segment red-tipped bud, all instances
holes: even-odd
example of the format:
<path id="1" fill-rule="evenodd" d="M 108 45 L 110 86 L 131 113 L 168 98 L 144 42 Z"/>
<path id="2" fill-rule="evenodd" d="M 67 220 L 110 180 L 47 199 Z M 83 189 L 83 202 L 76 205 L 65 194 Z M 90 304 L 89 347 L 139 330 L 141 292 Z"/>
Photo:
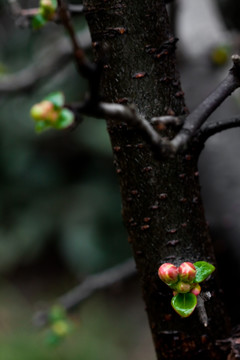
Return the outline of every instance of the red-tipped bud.
<path id="1" fill-rule="evenodd" d="M 186 293 L 190 292 L 191 289 L 191 285 L 187 283 L 185 283 L 181 281 L 180 281 L 174 286 L 176 291 L 179 293 Z"/>
<path id="2" fill-rule="evenodd" d="M 173 291 L 173 296 L 177 295 L 179 293 L 177 291 Z"/>
<path id="3" fill-rule="evenodd" d="M 179 273 L 179 276 L 182 281 L 187 282 L 192 282 L 196 275 L 196 269 L 194 265 L 192 263 L 188 262 L 183 262 L 178 269 Z"/>
<path id="4" fill-rule="evenodd" d="M 158 271 L 158 275 L 161 280 L 167 284 L 173 284 L 177 282 L 178 280 L 178 271 L 177 267 L 172 264 L 168 263 L 163 263 L 165 264 L 161 265 Z"/>
<path id="5" fill-rule="evenodd" d="M 201 290 L 201 288 L 199 284 L 195 284 L 195 285 L 190 292 L 197 296 L 200 294 Z"/>

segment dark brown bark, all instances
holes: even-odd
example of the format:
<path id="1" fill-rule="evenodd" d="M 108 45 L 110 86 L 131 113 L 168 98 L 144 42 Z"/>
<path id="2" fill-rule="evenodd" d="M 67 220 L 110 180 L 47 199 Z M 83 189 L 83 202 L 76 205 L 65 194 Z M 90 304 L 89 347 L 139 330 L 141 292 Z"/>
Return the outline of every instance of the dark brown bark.
<path id="1" fill-rule="evenodd" d="M 114 151 L 116 170 L 119 175 L 121 188 L 123 216 L 129 235 L 142 284 L 145 302 L 158 359 L 225 359 L 226 355 L 216 346 L 215 341 L 228 336 L 228 332 L 223 305 L 215 278 L 205 284 L 204 288 L 213 292 L 214 296 L 206 305 L 209 318 L 209 328 L 203 328 L 196 312 L 187 319 L 180 318 L 172 309 L 170 303 L 172 295 L 167 286 L 158 279 L 157 272 L 159 265 L 165 262 L 171 262 L 177 265 L 184 261 L 205 260 L 215 264 L 214 254 L 209 237 L 202 206 L 197 168 L 197 156 L 191 148 L 187 154 L 179 155 L 172 159 L 167 158 L 156 160 L 150 148 L 136 129 L 130 128 L 125 124 L 114 124 L 109 118 L 108 127 Z M 85 0 L 86 13 L 97 58 L 105 61 L 102 83 L 103 99 L 109 102 L 134 103 L 147 119 L 160 115 L 169 114 L 183 115 L 186 110 L 175 62 L 175 39 L 171 36 L 164 0 L 107 0 Z M 166 135 L 173 136 L 173 132 L 169 131 Z"/>

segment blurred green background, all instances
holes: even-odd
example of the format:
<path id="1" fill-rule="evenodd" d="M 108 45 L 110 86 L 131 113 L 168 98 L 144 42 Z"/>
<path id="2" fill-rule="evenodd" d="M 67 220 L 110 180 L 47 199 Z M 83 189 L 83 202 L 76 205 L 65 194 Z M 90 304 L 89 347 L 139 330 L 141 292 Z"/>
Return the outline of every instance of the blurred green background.
<path id="1" fill-rule="evenodd" d="M 33 314 L 38 310 L 54 303 L 56 297 L 69 290 L 87 275 L 98 272 L 121 262 L 131 256 L 131 250 L 127 241 L 127 235 L 122 223 L 120 199 L 118 183 L 113 164 L 113 159 L 105 121 L 87 118 L 74 130 L 55 131 L 51 130 L 38 136 L 34 130 L 34 121 L 30 119 L 29 112 L 31 106 L 53 91 L 64 91 L 67 103 L 84 99 L 87 89 L 87 83 L 79 77 L 73 63 L 70 63 L 47 81 L 42 81 L 38 86 L 24 91 L 8 94 L 0 93 L 0 297 L 0 360 L 58 359 L 109 360 L 154 358 L 149 331 L 137 279 L 135 278 L 96 295 L 82 304 L 71 316 L 74 330 L 57 346 L 49 346 L 46 342 L 49 329 L 37 330 L 31 322 Z M 37 32 L 28 28 L 15 27 L 15 19 L 11 15 L 6 1 L 0 1 L 0 83 L 8 76 L 34 64 L 40 66 L 45 57 L 38 58 L 44 50 L 46 57 L 54 56 L 54 44 L 66 36 L 61 26 L 52 23 Z M 78 31 L 84 30 L 86 26 L 85 20 L 77 18 L 74 23 Z M 21 4 L 27 8 L 33 7 L 37 2 L 24 0 Z"/>

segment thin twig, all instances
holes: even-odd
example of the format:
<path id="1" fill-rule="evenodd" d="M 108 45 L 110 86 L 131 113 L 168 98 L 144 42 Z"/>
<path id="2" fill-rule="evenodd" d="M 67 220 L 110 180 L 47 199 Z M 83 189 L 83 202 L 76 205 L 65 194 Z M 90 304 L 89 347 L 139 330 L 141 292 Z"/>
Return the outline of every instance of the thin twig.
<path id="1" fill-rule="evenodd" d="M 41 51 L 33 61 L 33 65 L 31 65 L 16 73 L 4 75 L 1 76 L 0 81 L 0 94 L 6 95 L 9 94 L 14 94 L 21 91 L 26 91 L 30 90 L 34 87 L 38 86 L 45 79 L 49 79 L 57 73 L 61 71 L 63 67 L 67 65 L 73 58 L 71 48 L 68 40 L 64 38 L 56 41 L 54 45 L 54 52 L 52 45 L 45 48 Z M 82 44 L 83 49 L 87 49 L 91 47 L 91 39 L 88 30 L 83 30 L 77 34 L 77 38 L 81 38 Z"/>
<path id="2" fill-rule="evenodd" d="M 119 265 L 115 266 L 100 273 L 93 275 L 89 276 L 80 284 L 71 290 L 67 293 L 59 297 L 56 301 L 56 303 L 60 304 L 66 311 L 70 311 L 92 295 L 97 291 L 105 289 L 112 286 L 118 282 L 125 280 L 135 275 L 136 273 L 135 263 L 133 259 L 130 259 L 125 262 Z M 45 311 L 39 311 L 35 314 L 33 318 L 33 322 L 36 326 L 40 327 L 45 326 L 48 322 L 49 314 L 49 310 Z"/>
<path id="3" fill-rule="evenodd" d="M 84 9 L 85 11 L 84 5 L 80 4 L 68 4 L 67 6 L 69 11 L 72 15 L 76 15 L 74 14 L 79 15 L 84 14 Z"/>
<path id="4" fill-rule="evenodd" d="M 208 318 L 207 313 L 205 307 L 205 301 L 209 300 L 211 298 L 211 294 L 208 292 L 204 293 L 203 293 L 198 296 L 197 304 L 197 308 L 200 322 L 206 327 L 208 326 Z"/>
<path id="5" fill-rule="evenodd" d="M 186 147 L 188 143 L 202 125 L 219 105 L 236 89 L 240 86 L 240 55 L 232 55 L 233 67 L 229 72 L 227 76 L 211 94 L 189 115 L 186 119 L 183 126 L 180 131 L 171 142 L 176 152 L 181 149 Z"/>
<path id="6" fill-rule="evenodd" d="M 67 7 L 64 2 L 65 1 L 59 0 L 57 0 L 58 4 L 58 14 L 61 21 L 63 25 L 67 31 L 71 40 L 74 52 L 74 56 L 78 67 L 78 69 L 82 76 L 92 81 L 93 75 L 94 73 L 95 75 L 96 67 L 94 64 L 90 63 L 86 57 L 84 50 L 80 45 L 79 39 L 77 37 L 71 21 L 70 14 Z"/>
<path id="7" fill-rule="evenodd" d="M 196 135 L 196 141 L 202 144 L 206 142 L 208 138 L 222 131 L 233 128 L 238 127 L 240 127 L 240 116 L 236 116 L 236 117 L 231 118 L 209 124 L 207 124 L 202 128 L 199 131 Z"/>

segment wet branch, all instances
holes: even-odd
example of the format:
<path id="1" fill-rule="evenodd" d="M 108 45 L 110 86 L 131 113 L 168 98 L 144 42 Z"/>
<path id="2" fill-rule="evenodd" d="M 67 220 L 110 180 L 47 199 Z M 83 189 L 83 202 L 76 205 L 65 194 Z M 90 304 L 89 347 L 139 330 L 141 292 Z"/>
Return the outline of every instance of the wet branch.
<path id="1" fill-rule="evenodd" d="M 135 275 L 136 273 L 135 263 L 133 259 L 130 259 L 125 262 L 119 265 L 115 266 L 100 273 L 93 275 L 89 276 L 80 284 L 71 290 L 67 293 L 59 297 L 56 302 L 63 307 L 66 311 L 70 311 L 92 295 L 97 291 L 105 289 L 112 286 L 118 282 L 125 280 Z M 33 322 L 36 326 L 40 327 L 45 326 L 48 322 L 48 317 L 49 313 L 47 309 L 46 311 L 39 311 L 35 314 L 33 318 Z"/>
<path id="2" fill-rule="evenodd" d="M 156 155 L 159 156 L 165 153 L 170 153 L 174 150 L 171 148 L 171 142 L 161 136 L 154 128 L 151 123 L 147 121 L 145 117 L 139 113 L 134 105 L 129 105 L 127 106 L 119 104 L 113 103 L 98 102 L 97 104 L 92 104 L 92 102 L 86 101 L 86 103 L 67 106 L 70 109 L 77 114 L 82 114 L 93 117 L 103 119 L 111 119 L 117 123 L 124 122 L 129 126 L 136 127 L 142 134 L 145 139 L 151 146 Z"/>
<path id="3" fill-rule="evenodd" d="M 73 27 L 71 20 L 70 14 L 67 7 L 64 2 L 65 1 L 59 0 L 57 0 L 58 4 L 58 12 L 59 18 L 69 35 L 72 45 L 77 66 L 79 71 L 81 75 L 89 80 L 89 82 L 92 82 L 96 71 L 96 65 L 89 62 L 85 54 L 85 50 L 81 47 L 80 42 L 76 35 L 75 29 Z"/>
<path id="4" fill-rule="evenodd" d="M 171 142 L 175 151 L 176 152 L 186 147 L 188 143 L 193 137 L 201 126 L 215 110 L 233 91 L 237 89 L 240 85 L 240 55 L 232 55 L 233 66 L 230 70 L 227 76 L 211 94 L 189 115 L 186 119 L 183 126 L 179 132 Z"/>
<path id="5" fill-rule="evenodd" d="M 205 125 L 202 129 L 200 129 L 196 136 L 196 141 L 202 144 L 207 141 L 208 138 L 222 131 L 233 128 L 238 127 L 240 127 L 240 116 L 237 116 L 232 118 Z"/>
<path id="6" fill-rule="evenodd" d="M 138 113 L 136 109 L 132 106 L 126 106 L 118 104 L 97 103 L 85 106 L 75 107 L 75 111 L 81 113 L 99 118 L 109 118 L 112 120 L 126 122 L 129 126 L 134 126 L 140 130 L 147 141 L 149 142 L 157 156 L 166 155 L 170 156 L 185 149 L 190 141 L 192 140 L 202 125 L 220 104 L 236 89 L 240 86 L 240 55 L 232 55 L 233 65 L 227 76 L 211 94 L 189 115 L 183 121 L 183 117 L 165 116 L 155 117 L 148 122 L 143 115 Z M 200 143 L 205 140 L 214 133 L 228 128 L 237 126 L 236 118 L 232 124 L 219 123 L 215 126 L 208 126 L 199 132 L 198 141 Z M 162 137 L 157 130 L 165 129 L 169 125 L 174 125 L 176 128 L 182 126 L 177 135 L 171 140 Z M 156 129 L 151 125 L 155 125 Z"/>
<path id="7" fill-rule="evenodd" d="M 68 41 L 66 39 L 62 39 L 55 42 L 53 51 L 52 45 L 43 49 L 33 61 L 33 65 L 31 65 L 16 73 L 4 75 L 0 78 L 0 94 L 4 95 L 8 95 L 23 91 L 27 91 L 31 90 L 41 84 L 42 80 L 49 79 L 62 70 L 69 62 L 73 60 L 72 51 Z M 91 47 L 91 41 L 88 30 L 84 30 L 77 34 L 77 38 L 81 38 L 82 48 L 86 50 Z"/>

